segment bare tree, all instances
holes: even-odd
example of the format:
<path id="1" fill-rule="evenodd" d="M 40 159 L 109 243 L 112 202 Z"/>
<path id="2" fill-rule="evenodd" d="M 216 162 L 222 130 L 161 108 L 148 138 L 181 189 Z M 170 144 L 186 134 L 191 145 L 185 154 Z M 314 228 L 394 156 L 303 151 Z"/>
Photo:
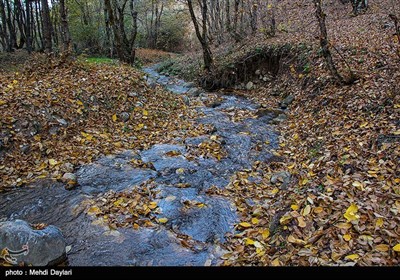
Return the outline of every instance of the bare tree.
<path id="1" fill-rule="evenodd" d="M 327 67 L 334 78 L 340 83 L 344 83 L 344 79 L 343 78 L 339 73 L 333 61 L 332 55 L 329 46 L 328 36 L 327 31 L 325 19 L 326 15 L 325 14 L 322 10 L 321 4 L 321 0 L 313 0 L 313 1 L 315 8 L 315 13 L 319 24 L 320 34 L 320 44 L 322 52 L 323 55 L 327 65 Z"/>
<path id="2" fill-rule="evenodd" d="M 51 53 L 52 51 L 52 26 L 51 22 L 49 5 L 47 0 L 41 0 L 42 10 L 43 27 L 44 47 L 46 53 Z"/>
<path id="3" fill-rule="evenodd" d="M 208 71 L 212 70 L 213 59 L 207 35 L 208 33 L 207 21 L 208 11 L 207 0 L 202 0 L 200 3 L 201 12 L 202 20 L 202 31 L 200 31 L 200 26 L 195 13 L 192 0 L 187 0 L 187 2 L 192 21 L 196 32 L 196 35 L 201 44 L 203 52 L 204 68 Z"/>

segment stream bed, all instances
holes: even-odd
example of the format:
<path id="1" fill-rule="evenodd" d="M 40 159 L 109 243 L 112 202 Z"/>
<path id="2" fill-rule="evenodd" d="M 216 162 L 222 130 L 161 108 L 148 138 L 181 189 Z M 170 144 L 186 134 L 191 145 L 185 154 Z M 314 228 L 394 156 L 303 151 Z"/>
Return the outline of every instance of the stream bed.
<path id="1" fill-rule="evenodd" d="M 258 111 L 258 106 L 243 98 L 232 96 L 222 96 L 222 101 L 214 106 L 201 106 L 197 108 L 199 114 L 198 123 L 209 124 L 215 128 L 212 134 L 216 136 L 223 145 L 226 155 L 220 159 L 188 156 L 190 149 L 199 145 L 212 135 L 203 135 L 168 144 L 158 144 L 138 153 L 127 151 L 120 154 L 104 156 L 91 164 L 82 166 L 76 172 L 79 187 L 70 191 L 64 189 L 63 184 L 48 180 L 39 181 L 31 186 L 0 194 L 0 221 L 22 219 L 30 223 L 42 223 L 54 225 L 60 228 L 64 235 L 70 249 L 67 254 L 69 266 L 189 266 L 218 265 L 223 252 L 222 246 L 226 232 L 234 232 L 234 226 L 239 221 L 233 202 L 224 197 L 206 194 L 210 187 L 223 188 L 227 186 L 231 177 L 235 172 L 250 168 L 255 161 L 268 161 L 272 156 L 270 151 L 278 147 L 278 136 L 270 124 L 271 116 L 267 115 L 256 118 L 233 119 L 235 109 L 253 112 Z M 168 220 L 165 224 L 152 228 L 119 228 L 111 230 L 95 223 L 81 205 L 86 200 L 95 198 L 111 190 L 118 193 L 140 185 L 151 179 L 157 186 L 157 195 L 158 205 L 163 214 Z M 177 94 L 186 95 L 192 86 L 184 81 L 158 74 L 154 66 L 144 69 L 149 83 L 156 83 Z M 152 164 L 153 168 L 136 168 L 128 162 L 139 157 L 141 161 Z M 183 246 L 179 236 L 188 236 L 197 243 L 194 247 Z M 186 201 L 195 201 L 206 207 L 189 208 L 185 207 Z M 207 99 L 207 93 L 202 93 L 198 98 Z M 176 186 L 183 184 L 189 187 L 181 188 Z"/>

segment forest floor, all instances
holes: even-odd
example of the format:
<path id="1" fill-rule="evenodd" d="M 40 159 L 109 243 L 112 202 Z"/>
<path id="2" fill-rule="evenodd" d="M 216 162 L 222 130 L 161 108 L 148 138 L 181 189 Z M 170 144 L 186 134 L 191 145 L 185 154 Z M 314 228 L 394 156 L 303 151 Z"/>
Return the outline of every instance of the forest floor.
<path id="1" fill-rule="evenodd" d="M 342 74 L 348 75 L 346 62 L 358 78 L 354 84 L 344 86 L 333 83 L 318 52 L 317 32 L 315 21 L 306 29 L 304 22 L 296 22 L 296 18 L 312 18 L 310 6 L 306 4 L 300 15 L 296 9 L 288 9 L 287 16 L 293 18 L 292 23 L 282 27 L 277 37 L 272 39 L 256 38 L 228 50 L 231 55 L 224 55 L 224 46 L 214 52 L 223 59 L 216 62 L 218 66 L 245 56 L 255 46 L 293 44 L 311 46 L 307 49 L 308 67 L 299 69 L 295 63 L 287 63 L 287 71 L 264 85 L 249 91 L 238 89 L 230 91 L 252 100 L 265 109 L 277 107 L 282 99 L 293 95 L 294 101 L 285 112 L 287 119 L 276 127 L 281 132 L 279 149 L 272 152 L 278 160 L 271 162 L 254 162 L 253 168 L 237 171 L 225 189 L 212 192 L 234 200 L 240 220 L 224 246 L 229 252 L 223 256 L 223 265 L 349 265 L 399 265 L 400 239 L 400 99 L 399 91 L 400 79 L 398 44 L 390 26 L 386 28 L 387 16 L 372 3 L 370 10 L 354 18 L 334 5 L 328 13 L 338 16 L 329 18 L 328 25 L 333 44 L 339 49 L 334 54 Z M 2 113 L 0 137 L 0 161 L 1 189 L 12 186 L 24 186 L 34 179 L 50 177 L 60 181 L 65 170 L 90 162 L 101 154 L 115 153 L 127 149 L 145 149 L 154 144 L 167 142 L 172 138 L 203 134 L 194 124 L 196 112 L 185 104 L 183 99 L 158 87 L 154 89 L 148 86 L 138 71 L 127 66 L 102 63 L 73 62 L 61 64 L 55 58 L 49 63 L 39 56 L 35 56 L 23 69 L 0 69 L 0 109 Z M 197 60 L 187 56 L 179 58 L 188 66 L 181 74 L 194 77 L 201 74 L 196 68 Z M 261 177 L 261 183 L 252 181 L 249 177 Z M 298 28 L 292 31 L 290 25 Z"/>
<path id="2" fill-rule="evenodd" d="M 387 15 L 387 11 L 380 9 L 379 4 L 371 3 L 368 12 L 355 17 L 338 2 L 328 8 L 328 27 L 334 49 L 334 58 L 344 76 L 349 76 L 349 66 L 358 78 L 353 84 L 341 86 L 334 83 L 325 68 L 323 59 L 319 53 L 317 25 L 312 19 L 305 28 L 304 18 L 313 18 L 312 3 L 302 4 L 302 9 L 282 9 L 290 19 L 286 23 L 285 32 L 279 32 L 275 38 L 250 38 L 242 44 L 223 45 L 213 51 L 216 57 L 215 68 L 221 70 L 239 61 L 243 61 L 265 46 L 279 47 L 288 44 L 303 50 L 294 55 L 308 58 L 308 63 L 299 64 L 293 59 L 283 60 L 281 64 L 282 69 L 274 79 L 250 91 L 239 89 L 233 91 L 254 101 L 266 108 L 278 107 L 281 100 L 289 96 L 294 97 L 294 101 L 286 112 L 288 119 L 277 128 L 281 133 L 280 149 L 274 154 L 283 158 L 281 162 L 255 164 L 253 169 L 240 172 L 233 178 L 230 186 L 222 193 L 235 199 L 237 208 L 242 215 L 242 223 L 238 225 L 239 233 L 231 236 L 228 247 L 232 251 L 224 257 L 226 265 L 398 265 L 400 246 L 400 134 L 400 63 L 398 38 L 394 35 L 394 27 Z M 191 54 L 165 63 L 164 70 L 188 78 L 194 78 L 202 75 L 197 66 L 201 63 L 201 55 Z M 248 177 L 257 174 L 273 174 L 279 172 L 290 172 L 291 182 L 283 187 L 272 183 L 268 175 L 262 184 L 249 183 Z M 257 83 L 258 77 L 252 73 L 240 73 L 251 77 L 247 80 Z M 257 199 L 260 204 L 248 204 L 248 198 Z"/>

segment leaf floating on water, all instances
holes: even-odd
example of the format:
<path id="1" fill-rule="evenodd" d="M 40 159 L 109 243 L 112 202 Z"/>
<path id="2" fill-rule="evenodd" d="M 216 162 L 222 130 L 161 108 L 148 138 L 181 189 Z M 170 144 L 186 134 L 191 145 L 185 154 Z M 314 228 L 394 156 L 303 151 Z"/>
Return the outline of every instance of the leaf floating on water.
<path id="1" fill-rule="evenodd" d="M 158 221 L 163 224 L 168 222 L 168 219 L 166 218 L 159 218 Z"/>

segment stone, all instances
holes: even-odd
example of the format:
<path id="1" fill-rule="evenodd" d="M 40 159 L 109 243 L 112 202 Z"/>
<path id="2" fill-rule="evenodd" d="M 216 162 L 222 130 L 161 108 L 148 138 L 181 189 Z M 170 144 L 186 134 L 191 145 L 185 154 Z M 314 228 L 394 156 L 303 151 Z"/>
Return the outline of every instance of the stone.
<path id="1" fill-rule="evenodd" d="M 278 185 L 280 185 L 279 188 L 285 190 L 289 184 L 290 183 L 291 175 L 289 172 L 285 171 L 281 172 L 279 172 L 272 175 L 270 180 L 271 184 Z"/>
<path id="2" fill-rule="evenodd" d="M 20 220 L 13 221 L 0 222 L 0 250 L 2 253 L 6 250 L 9 262 L 15 265 L 22 263 L 26 265 L 39 266 L 55 265 L 60 263 L 65 260 L 66 254 L 66 242 L 60 229 L 51 225 L 41 229 L 33 229 L 26 221 Z"/>
<path id="3" fill-rule="evenodd" d="M 74 165 L 71 163 L 67 162 L 65 163 L 61 166 L 61 170 L 67 173 L 72 173 L 74 170 Z"/>
<path id="4" fill-rule="evenodd" d="M 51 135 L 57 135 L 60 129 L 58 126 L 52 126 L 51 128 L 50 126 L 49 133 Z"/>
<path id="5" fill-rule="evenodd" d="M 202 90 L 196 87 L 194 87 L 190 89 L 189 90 L 186 94 L 190 96 L 196 97 L 199 96 L 202 91 L 200 91 Z"/>
<path id="6" fill-rule="evenodd" d="M 20 149 L 22 153 L 27 154 L 29 153 L 30 149 L 30 145 L 28 144 L 22 144 L 24 145 L 20 145 Z"/>
<path id="7" fill-rule="evenodd" d="M 66 173 L 62 176 L 61 181 L 66 184 L 65 187 L 65 189 L 70 190 L 74 189 L 78 184 L 77 183 L 77 176 L 73 173 Z"/>
<path id="8" fill-rule="evenodd" d="M 61 118 L 56 118 L 57 122 L 63 126 L 68 126 L 68 123 L 65 119 Z"/>
<path id="9" fill-rule="evenodd" d="M 127 122 L 130 118 L 130 114 L 127 112 L 122 112 L 119 117 L 120 117 L 120 118 L 123 122 Z"/>
<path id="10" fill-rule="evenodd" d="M 246 89 L 248 90 L 252 90 L 254 86 L 254 83 L 250 81 L 250 83 L 249 81 L 246 85 Z"/>
<path id="11" fill-rule="evenodd" d="M 287 96 L 280 104 L 280 106 L 282 109 L 286 109 L 294 100 L 294 96 L 292 95 Z"/>
<path id="12" fill-rule="evenodd" d="M 190 105 L 190 101 L 189 97 L 184 95 L 183 97 L 182 95 L 182 98 L 186 106 L 189 106 Z"/>
<path id="13" fill-rule="evenodd" d="M 261 69 L 260 71 L 259 69 L 255 71 L 255 75 L 259 76 L 260 74 L 261 76 Z"/>

